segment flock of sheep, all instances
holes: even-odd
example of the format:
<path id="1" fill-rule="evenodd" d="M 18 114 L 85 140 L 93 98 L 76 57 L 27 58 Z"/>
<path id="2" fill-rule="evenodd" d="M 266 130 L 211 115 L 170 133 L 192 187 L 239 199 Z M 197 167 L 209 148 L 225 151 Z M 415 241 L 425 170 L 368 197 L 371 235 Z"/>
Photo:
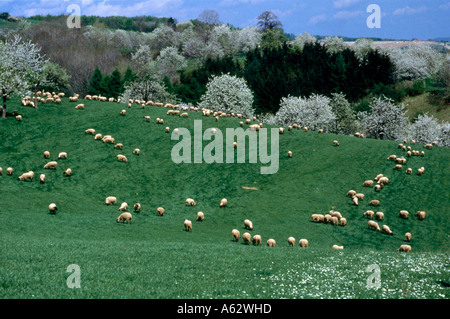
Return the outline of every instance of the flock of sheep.
<path id="1" fill-rule="evenodd" d="M 204 116 L 214 116 L 216 121 L 221 117 L 231 117 L 244 118 L 241 114 L 218 112 L 207 109 L 199 109 L 195 107 L 189 107 L 169 104 L 157 103 L 152 101 L 130 100 L 128 104 L 129 109 L 134 104 L 140 105 L 143 109 L 148 105 L 169 108 L 166 115 L 185 117 L 190 115 L 185 111 L 201 111 Z M 347 225 L 347 219 L 338 211 L 330 210 L 328 214 L 312 214 L 311 219 L 313 223 L 323 223 L 343 227 Z M 381 231 L 386 234 L 393 236 L 393 232 L 387 224 L 381 227 L 374 219 L 384 221 L 384 213 L 368 210 L 362 215 L 369 219 L 368 228 L 377 231 Z M 85 129 L 85 134 L 93 135 L 95 140 L 114 145 L 114 149 L 123 149 L 123 143 L 116 143 L 115 138 L 110 135 L 102 135 L 92 128 Z M 382 174 L 378 174 L 373 180 L 367 180 L 363 182 L 362 187 L 373 187 L 377 193 L 389 184 L 389 179 Z M 38 93 L 37 99 L 42 103 L 51 102 L 60 103 L 64 93 Z M 132 223 L 132 214 L 128 211 L 128 204 L 124 201 L 118 210 L 122 212 L 115 222 Z M 243 244 L 261 246 L 262 242 L 261 234 L 252 235 L 247 231 L 242 236 Z M 401 171 L 407 160 L 404 156 L 391 155 L 386 159 L 395 162 L 394 170 Z M 413 150 L 411 146 L 399 144 L 398 148 L 406 152 L 407 157 L 420 156 L 426 156 L 424 151 Z M 365 200 L 365 194 L 351 190 L 345 195 L 352 198 L 353 205 L 359 206 L 359 201 Z M 113 98 L 108 99 L 104 97 L 87 95 L 84 100 L 93 100 L 115 102 L 122 102 Z M 255 117 L 245 120 L 245 124 L 249 125 L 249 129 L 258 131 L 263 124 L 251 124 L 252 120 L 256 121 Z M 35 172 L 29 171 L 19 176 L 18 180 L 33 180 Z M 232 229 L 232 241 L 239 242 L 241 235 L 239 229 Z M 49 161 L 42 168 L 47 169 L 56 169 L 58 161 Z M 192 231 L 192 220 L 184 219 L 184 228 L 187 232 Z M 105 201 L 105 205 L 117 204 L 117 198 L 113 196 L 108 196 Z M 245 230 L 253 230 L 253 222 L 247 219 L 243 222 Z M 23 106 L 35 106 L 28 95 L 22 101 Z M 299 247 L 309 247 L 308 239 L 302 238 L 298 241 Z M 399 252 L 411 252 L 411 245 L 400 245 Z M 409 211 L 401 210 L 398 217 L 405 219 L 409 218 Z M 127 163 L 128 159 L 125 155 L 117 154 L 117 161 Z M 287 129 L 303 129 L 306 133 L 309 128 L 294 124 Z M 133 206 L 135 213 L 140 213 L 142 204 L 136 202 Z M 288 246 L 295 246 L 296 239 L 291 236 L 287 238 Z M 49 212 L 53 214 L 59 209 L 53 202 L 49 207 Z M 276 241 L 270 237 L 265 243 L 270 247 L 275 247 Z M 426 212 L 418 211 L 415 215 L 421 220 L 425 219 Z M 188 198 L 185 206 L 196 206 L 194 199 Z M 197 221 L 204 221 L 204 212 L 197 212 Z M 379 200 L 372 200 L 368 202 L 370 206 L 380 206 Z M 164 216 L 165 211 L 163 207 L 157 207 L 158 216 Z M 67 159 L 67 152 L 60 152 L 57 159 Z M 78 102 L 80 95 L 69 97 L 69 102 Z M 227 206 L 227 199 L 223 198 L 218 207 L 223 208 Z M 72 175 L 72 171 L 69 167 L 62 173 L 68 177 Z M 417 169 L 417 175 L 424 175 L 425 168 L 421 167 Z M 405 235 L 405 241 L 409 242 L 412 234 L 408 231 Z M 423 146 L 430 151 L 436 143 L 432 143 Z M 44 159 L 50 159 L 50 151 L 44 151 Z M 40 182 L 45 183 L 46 174 L 40 174 Z M 8 167 L 6 171 L 8 175 L 12 175 L 14 168 Z M 74 109 L 85 109 L 85 104 L 78 104 Z M 335 244 L 331 248 L 340 250 L 345 247 Z M 156 124 L 164 124 L 164 120 L 157 117 Z M 137 147 L 132 153 L 136 155 L 140 155 L 140 151 Z M 286 129 L 280 126 L 279 133 L 284 134 Z M 406 174 L 412 174 L 412 168 L 406 168 Z M 333 146 L 340 146 L 339 141 L 333 140 Z M 126 116 L 127 110 L 122 110 L 119 115 Z M 355 133 L 355 137 L 364 138 L 363 134 Z M 152 118 L 147 115 L 143 118 L 149 122 Z M 170 133 L 170 127 L 165 127 L 165 132 Z M 292 151 L 288 151 L 288 158 L 293 156 Z M 0 166 L 0 176 L 4 172 Z M 18 121 L 22 121 L 22 117 L 16 118 Z M 321 128 L 318 133 L 324 133 Z M 245 125 L 242 120 L 240 126 Z M 413 146 L 415 141 L 410 141 Z M 402 142 L 406 144 L 406 139 Z"/>

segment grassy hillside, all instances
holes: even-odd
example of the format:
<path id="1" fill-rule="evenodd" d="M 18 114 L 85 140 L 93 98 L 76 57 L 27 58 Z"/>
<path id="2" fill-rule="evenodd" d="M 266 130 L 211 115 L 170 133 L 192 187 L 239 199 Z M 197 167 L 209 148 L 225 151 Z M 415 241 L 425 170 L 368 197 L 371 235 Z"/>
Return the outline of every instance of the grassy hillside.
<path id="1" fill-rule="evenodd" d="M 197 112 L 189 112 L 189 118 L 165 115 L 168 109 L 148 106 L 144 109 L 134 104 L 125 117 L 118 114 L 126 104 L 85 101 L 86 110 L 74 110 L 76 104 L 64 99 L 62 105 L 46 104 L 36 109 L 21 107 L 18 98 L 9 101 L 8 110 L 17 109 L 24 115 L 22 123 L 11 118 L 0 120 L 0 165 L 5 173 L 0 177 L 1 201 L 0 205 L 2 256 L 0 260 L 0 297 L 5 298 L 448 298 L 450 294 L 440 281 L 449 282 L 449 149 L 438 147 L 426 151 L 421 144 L 412 147 L 425 152 L 425 157 L 410 157 L 406 167 L 427 169 L 423 176 L 393 170 L 394 162 L 385 160 L 390 154 L 407 155 L 392 141 L 382 141 L 295 130 L 280 136 L 280 164 L 278 174 L 260 175 L 261 164 L 175 164 L 171 159 L 171 149 L 179 141 L 173 141 L 163 128 L 186 127 L 193 133 L 193 119 L 202 119 L 203 128 L 216 127 L 225 132 L 226 127 L 239 127 L 239 119 L 222 117 L 218 122 Z M 362 215 L 371 199 L 379 199 L 386 219 L 379 224 L 388 224 L 395 234 L 391 236 L 367 229 L 367 220 Z M 118 206 L 106 206 L 104 200 L 111 194 L 131 206 L 138 201 L 142 204 L 142 213 L 133 215 L 133 224 L 116 223 Z M 253 220 L 254 228 L 250 233 L 262 235 L 263 247 L 250 246 L 232 241 L 231 230 L 237 227 L 244 234 L 243 219 Z M 311 223 L 312 213 L 326 214 L 331 209 L 339 211 L 349 222 L 345 227 Z M 381 289 L 366 289 L 367 267 L 375 263 L 381 268 Z M 68 289 L 66 267 L 75 263 L 81 268 L 81 289 Z M 378 193 L 361 185 L 365 180 L 374 178 L 379 172 L 389 177 L 390 183 Z M 87 128 L 95 128 L 98 133 L 112 135 L 117 143 L 124 143 L 123 151 L 83 133 Z M 404 233 L 412 232 L 412 253 L 399 253 L 395 250 L 404 243 Z M 56 171 L 43 170 L 45 149 L 51 152 L 51 159 L 59 161 Z M 288 247 L 288 236 L 309 239 L 309 248 Z M 345 194 L 351 189 L 364 193 L 365 198 L 357 208 Z M 19 175 L 30 170 L 35 171 L 35 181 L 17 181 Z M 183 221 L 187 218 L 193 220 L 193 232 L 184 232 Z M 412 215 L 419 210 L 425 210 L 428 216 L 422 222 Z M 59 210 L 55 216 L 48 213 L 49 203 L 57 203 Z M 411 212 L 407 221 L 397 216 L 402 208 Z M 274 238 L 278 245 L 271 249 L 264 244 L 268 238 Z M 185 207 L 187 197 L 195 198 L 197 207 Z M 128 157 L 128 163 L 118 162 L 115 156 L 120 153 Z M 198 211 L 204 211 L 205 221 L 194 221 Z M 68 152 L 68 160 L 57 160 L 58 152 Z M 165 217 L 156 216 L 156 208 L 165 207 Z M 73 171 L 72 177 L 63 177 L 63 171 L 70 167 Z M 219 201 L 228 198 L 228 207 L 219 209 Z M 47 174 L 47 182 L 40 185 L 38 175 Z M 344 245 L 342 252 L 331 249 L 333 244 Z M 5 170 L 10 166 L 14 168 L 13 176 L 7 176 Z M 164 125 L 155 124 L 156 117 L 164 118 Z M 141 149 L 141 156 L 131 154 L 136 147 Z M 143 115 L 151 115 L 151 122 L 145 122 Z M 286 156 L 289 149 L 294 153 L 292 159 Z M 335 139 L 339 140 L 340 147 L 332 146 Z"/>

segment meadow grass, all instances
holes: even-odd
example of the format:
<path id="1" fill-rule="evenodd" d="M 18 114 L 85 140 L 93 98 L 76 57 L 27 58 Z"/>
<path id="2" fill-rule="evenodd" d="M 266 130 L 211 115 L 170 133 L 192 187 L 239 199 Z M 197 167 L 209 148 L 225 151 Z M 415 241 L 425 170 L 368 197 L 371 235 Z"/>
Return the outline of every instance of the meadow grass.
<path id="1" fill-rule="evenodd" d="M 193 133 L 193 119 L 202 119 L 203 128 L 216 127 L 225 132 L 226 127 L 238 127 L 240 119 L 222 118 L 217 122 L 196 112 L 189 112 L 189 117 L 166 116 L 166 108 L 133 106 L 124 117 L 118 114 L 127 104 L 81 100 L 87 108 L 79 111 L 65 98 L 61 105 L 45 104 L 36 109 L 21 107 L 19 99 L 9 100 L 8 110 L 17 109 L 24 115 L 22 123 L 10 118 L 0 121 L 0 167 L 14 167 L 13 176 L 0 176 L 1 257 L 0 262 L 0 298 L 7 298 L 344 298 L 449 298 L 448 289 L 440 283 L 449 281 L 449 149 L 440 147 L 425 151 L 425 157 L 408 157 L 408 165 L 414 172 L 423 165 L 426 169 L 423 177 L 393 170 L 394 162 L 385 160 L 390 154 L 407 155 L 397 148 L 398 142 L 374 140 L 295 130 L 280 136 L 280 167 L 275 175 L 260 175 L 260 167 L 265 164 L 175 164 L 171 159 L 171 149 L 179 141 L 173 141 L 163 128 L 187 127 Z M 386 218 L 381 224 L 388 224 L 395 233 L 391 236 L 369 230 L 362 215 L 371 199 L 379 199 Z M 105 206 L 104 199 L 111 194 L 131 206 L 139 201 L 143 212 L 133 215 L 133 224 L 116 223 L 118 206 Z M 232 242 L 231 231 L 235 227 L 244 233 L 243 219 L 253 220 L 254 228 L 250 233 L 262 235 L 263 247 L 256 247 Z M 312 213 L 326 214 L 330 209 L 338 210 L 349 222 L 345 227 L 311 223 Z M 69 289 L 65 281 L 69 275 L 65 268 L 75 263 L 81 268 L 81 289 Z M 122 151 L 83 133 L 88 128 L 95 128 L 99 133 L 111 135 L 125 147 Z M 373 179 L 379 172 L 389 177 L 390 183 L 379 193 L 361 185 L 366 179 Z M 370 274 L 366 269 L 370 264 L 378 264 L 381 272 L 381 288 L 367 289 L 366 282 Z M 57 170 L 43 170 L 45 149 L 51 152 L 51 160 L 56 160 L 59 152 L 68 152 L 68 160 L 58 160 Z M 396 252 L 408 230 L 412 235 L 412 252 L 407 254 Z M 357 208 L 345 194 L 350 188 L 363 193 L 366 197 Z M 309 239 L 309 248 L 288 247 L 288 236 Z M 36 172 L 33 182 L 18 181 L 17 176 L 30 170 Z M 187 218 L 193 220 L 193 232 L 184 232 L 183 221 Z M 412 215 L 418 210 L 426 210 L 427 218 L 421 222 Z M 401 209 L 409 210 L 412 216 L 407 221 L 397 217 Z M 59 210 L 55 216 L 48 213 L 49 203 L 57 203 Z M 120 153 L 128 157 L 129 163 L 119 163 L 115 156 Z M 264 245 L 269 237 L 278 241 L 273 249 Z M 198 206 L 185 207 L 187 197 L 194 198 Z M 205 221 L 194 221 L 198 211 L 204 211 Z M 160 205 L 167 211 L 163 217 L 157 216 L 156 209 Z M 42 172 L 47 175 L 46 184 L 40 184 L 38 177 Z M 62 172 L 69 167 L 74 171 L 71 177 L 64 177 Z M 219 209 L 219 201 L 228 198 L 228 207 Z M 331 250 L 333 244 L 344 245 L 343 251 Z M 134 148 L 141 148 L 141 156 L 132 155 Z M 164 125 L 155 124 L 156 117 L 164 118 Z M 151 115 L 151 122 L 145 122 L 143 115 Z M 340 147 L 332 146 L 335 139 L 339 140 Z M 416 144 L 413 149 L 424 150 L 422 145 Z M 294 153 L 292 158 L 287 157 L 288 149 Z"/>

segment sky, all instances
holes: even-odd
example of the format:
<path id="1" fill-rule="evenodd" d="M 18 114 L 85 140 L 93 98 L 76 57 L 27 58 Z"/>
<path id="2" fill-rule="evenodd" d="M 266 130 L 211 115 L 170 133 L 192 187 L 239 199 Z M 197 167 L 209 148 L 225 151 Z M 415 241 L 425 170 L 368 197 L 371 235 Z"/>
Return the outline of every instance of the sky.
<path id="1" fill-rule="evenodd" d="M 215 0 L 72 0 L 0 0 L 0 12 L 8 12 L 12 15 L 19 16 L 70 14 L 67 9 L 70 4 L 79 4 L 81 15 L 112 16 L 126 16 L 130 17 L 146 15 L 161 17 L 172 17 L 179 22 L 197 18 L 203 10 L 216 10 L 222 23 L 228 23 L 236 27 L 243 28 L 249 26 L 256 26 L 258 15 L 265 11 L 272 11 L 282 23 L 284 31 L 296 35 L 307 32 L 313 35 L 359 37 L 376 37 L 392 39 L 403 39 L 407 40 L 416 39 L 426 40 L 441 37 L 450 37 L 450 0 Z M 367 21 L 374 11 L 367 11 L 370 4 L 376 4 L 380 9 L 380 23 L 379 28 L 369 28 Z"/>

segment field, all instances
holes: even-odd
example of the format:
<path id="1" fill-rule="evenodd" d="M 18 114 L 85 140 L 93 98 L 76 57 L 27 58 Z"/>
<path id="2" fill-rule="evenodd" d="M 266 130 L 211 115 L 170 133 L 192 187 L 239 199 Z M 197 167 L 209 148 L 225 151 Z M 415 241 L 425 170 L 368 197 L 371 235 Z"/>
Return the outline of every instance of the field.
<path id="1" fill-rule="evenodd" d="M 10 118 L 0 120 L 0 165 L 3 169 L 0 184 L 2 192 L 0 208 L 1 225 L 0 298 L 40 299 L 45 298 L 165 298 L 169 299 L 216 298 L 406 298 L 449 299 L 450 293 L 444 283 L 450 282 L 449 237 L 449 167 L 450 149 L 439 147 L 427 150 L 417 143 L 413 148 L 426 153 L 425 157 L 411 157 L 402 171 L 393 171 L 394 163 L 386 160 L 390 154 L 407 155 L 397 148 L 398 142 L 384 141 L 293 130 L 280 136 L 280 170 L 274 175 L 260 175 L 260 167 L 265 164 L 175 164 L 171 158 L 171 149 L 177 142 L 163 128 L 186 127 L 192 132 L 194 119 L 202 120 L 203 129 L 214 126 L 225 132 L 225 127 L 239 127 L 239 119 L 205 117 L 199 112 L 189 112 L 189 118 L 166 115 L 167 108 L 133 105 L 125 117 L 118 114 L 127 104 L 81 100 L 87 107 L 80 111 L 64 97 L 62 104 L 41 104 L 38 109 L 20 106 L 20 99 L 14 98 L 8 102 L 8 111 L 16 109 L 24 115 L 22 123 Z M 379 199 L 386 218 L 379 225 L 388 224 L 395 234 L 391 236 L 368 229 L 365 213 L 370 199 Z M 105 206 L 105 198 L 112 195 L 131 206 L 138 201 L 142 204 L 141 214 L 133 213 L 133 224 L 116 223 L 119 205 Z M 259 247 L 232 241 L 231 230 L 237 228 L 244 234 L 243 219 L 253 220 L 254 228 L 250 233 L 262 235 L 263 245 Z M 327 214 L 330 209 L 339 210 L 349 223 L 344 227 L 311 222 L 311 213 Z M 72 264 L 80 265 L 81 289 L 68 289 L 66 268 Z M 120 151 L 83 132 L 92 127 L 99 133 L 111 135 L 125 147 Z M 361 186 L 366 179 L 373 179 L 379 172 L 389 177 L 390 182 L 380 192 Z M 379 265 L 381 287 L 369 288 L 367 282 L 373 272 L 366 269 L 373 264 Z M 411 253 L 397 253 L 406 232 L 412 232 Z M 309 248 L 288 247 L 288 236 L 309 239 Z M 356 207 L 345 194 L 351 189 L 364 193 L 366 198 Z M 45 149 L 51 152 L 51 159 L 59 162 L 56 170 L 43 170 Z M 17 180 L 18 175 L 31 170 L 36 173 L 33 182 Z M 185 232 L 182 222 L 187 218 L 193 220 L 193 232 Z M 402 208 L 412 213 L 407 221 L 397 217 Z M 426 220 L 418 220 L 413 214 L 421 209 L 427 212 Z M 56 203 L 59 209 L 56 215 L 48 214 L 49 203 Z M 206 213 L 204 222 L 194 221 L 198 210 Z M 197 207 L 185 207 L 187 197 L 196 199 Z M 267 238 L 274 238 L 278 244 L 273 248 L 265 246 Z M 118 162 L 115 156 L 120 153 L 128 157 L 128 163 Z M 68 152 L 68 160 L 57 160 L 58 152 Z M 63 171 L 69 167 L 74 171 L 71 177 L 63 177 Z M 229 199 L 227 208 L 218 208 L 223 197 Z M 162 218 L 155 213 L 158 206 L 166 208 Z M 39 184 L 40 173 L 47 174 L 46 184 Z M 421 165 L 427 169 L 420 177 L 415 172 Z M 344 245 L 343 251 L 330 249 L 333 244 Z M 6 176 L 8 166 L 15 168 L 12 176 Z M 404 174 L 406 167 L 413 167 L 413 175 Z M 155 124 L 156 117 L 165 119 L 164 125 Z M 141 149 L 141 156 L 131 154 L 136 147 Z M 146 122 L 143 115 L 151 115 L 152 121 Z M 286 156 L 288 149 L 294 153 L 292 159 Z M 339 140 L 340 147 L 332 146 L 335 139 Z"/>

